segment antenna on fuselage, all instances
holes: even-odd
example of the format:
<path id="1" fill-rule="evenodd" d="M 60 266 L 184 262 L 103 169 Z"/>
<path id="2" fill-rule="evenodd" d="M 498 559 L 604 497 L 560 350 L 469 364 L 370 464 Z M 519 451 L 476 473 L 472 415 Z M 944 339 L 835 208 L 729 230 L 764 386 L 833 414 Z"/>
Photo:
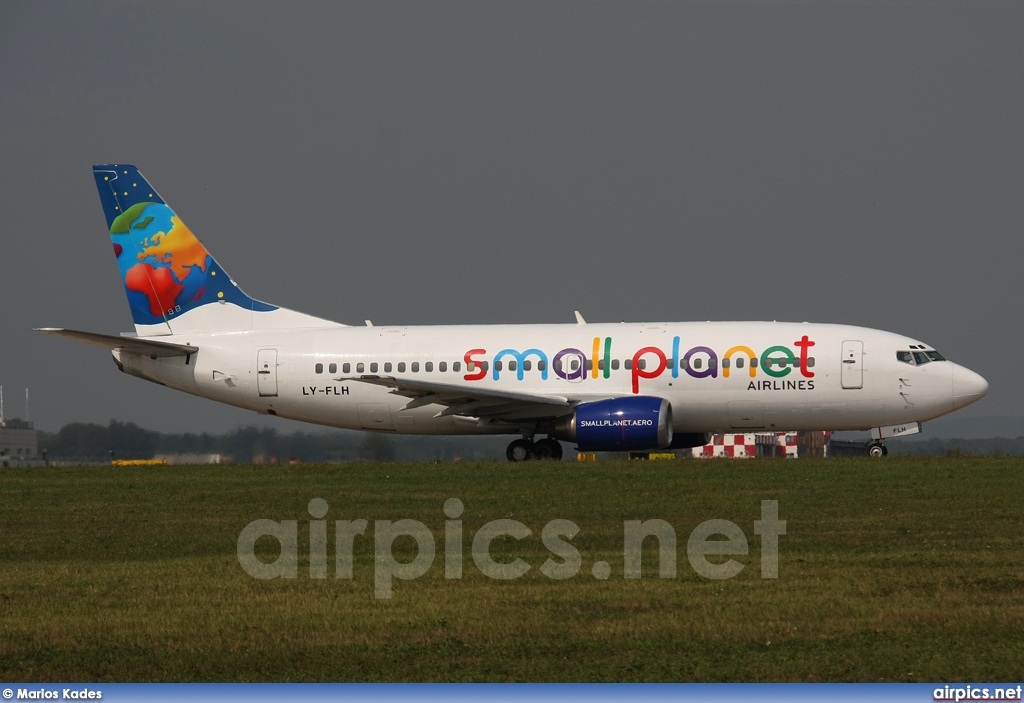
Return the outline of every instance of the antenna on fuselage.
<path id="1" fill-rule="evenodd" d="M 580 312 L 581 311 L 575 310 L 575 315 L 577 323 L 578 324 L 582 325 L 587 324 L 586 321 Z"/>

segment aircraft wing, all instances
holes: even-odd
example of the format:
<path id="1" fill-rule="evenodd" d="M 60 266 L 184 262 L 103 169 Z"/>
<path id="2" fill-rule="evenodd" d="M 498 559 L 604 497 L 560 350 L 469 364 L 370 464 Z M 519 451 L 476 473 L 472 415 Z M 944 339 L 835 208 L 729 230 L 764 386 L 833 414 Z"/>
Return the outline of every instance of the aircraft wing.
<path id="1" fill-rule="evenodd" d="M 110 335 L 73 330 L 62 328 L 35 328 L 40 331 L 111 350 L 120 350 L 127 353 L 145 355 L 155 357 L 187 356 L 198 351 L 198 347 L 189 345 L 158 341 L 150 338 L 127 337 L 115 335 Z"/>
<path id="2" fill-rule="evenodd" d="M 406 410 L 433 404 L 445 406 L 435 417 L 455 415 L 478 418 L 511 421 L 545 419 L 568 415 L 577 403 L 567 397 L 495 390 L 475 389 L 454 385 L 387 376 L 362 375 L 335 378 L 339 381 L 356 381 L 390 388 L 392 394 L 408 397 L 410 401 L 401 410 Z"/>

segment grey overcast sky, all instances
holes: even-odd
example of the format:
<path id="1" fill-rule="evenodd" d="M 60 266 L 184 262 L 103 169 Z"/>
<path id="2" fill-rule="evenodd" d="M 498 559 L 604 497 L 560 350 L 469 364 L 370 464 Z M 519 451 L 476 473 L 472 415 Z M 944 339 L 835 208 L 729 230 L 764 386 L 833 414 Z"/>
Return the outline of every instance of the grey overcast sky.
<path id="1" fill-rule="evenodd" d="M 349 323 L 404 324 L 571 321 L 578 307 L 590 321 L 769 319 L 851 323 L 913 334 L 991 380 L 992 392 L 965 415 L 1023 415 L 1024 365 L 1013 361 L 1024 346 L 1020 320 L 1024 236 L 1024 3 L 520 2 L 6 2 L 0 4 L 0 372 L 9 416 L 24 416 L 24 387 L 38 428 L 54 430 L 69 421 L 123 420 L 166 431 L 219 431 L 250 423 L 299 427 L 161 388 L 119 373 L 104 351 L 30 331 L 33 326 L 61 326 L 115 333 L 133 328 L 89 167 L 95 163 L 134 162 L 246 291 L 266 301 Z"/>

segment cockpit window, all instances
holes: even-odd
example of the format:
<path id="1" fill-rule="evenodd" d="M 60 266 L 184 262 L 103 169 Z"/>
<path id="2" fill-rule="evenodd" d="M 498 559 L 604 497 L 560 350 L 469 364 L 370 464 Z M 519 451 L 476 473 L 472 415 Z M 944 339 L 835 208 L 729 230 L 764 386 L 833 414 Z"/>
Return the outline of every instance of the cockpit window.
<path id="1" fill-rule="evenodd" d="M 896 357 L 898 361 L 912 365 L 923 365 L 935 361 L 947 361 L 939 352 L 933 350 L 929 351 L 907 351 L 901 350 L 896 352 Z M 910 345 L 913 347 L 920 345 Z"/>

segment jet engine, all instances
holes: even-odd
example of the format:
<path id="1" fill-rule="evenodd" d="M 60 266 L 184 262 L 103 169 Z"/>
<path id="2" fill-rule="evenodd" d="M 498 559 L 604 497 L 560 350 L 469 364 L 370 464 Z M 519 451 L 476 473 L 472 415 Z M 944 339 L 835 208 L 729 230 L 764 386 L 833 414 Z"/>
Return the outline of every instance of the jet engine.
<path id="1" fill-rule="evenodd" d="M 656 449 L 670 447 L 673 438 L 671 405 L 663 398 L 644 396 L 630 396 L 579 404 L 572 415 L 561 420 L 556 427 L 555 436 L 566 441 L 576 442 L 580 451 L 619 451 Z"/>

